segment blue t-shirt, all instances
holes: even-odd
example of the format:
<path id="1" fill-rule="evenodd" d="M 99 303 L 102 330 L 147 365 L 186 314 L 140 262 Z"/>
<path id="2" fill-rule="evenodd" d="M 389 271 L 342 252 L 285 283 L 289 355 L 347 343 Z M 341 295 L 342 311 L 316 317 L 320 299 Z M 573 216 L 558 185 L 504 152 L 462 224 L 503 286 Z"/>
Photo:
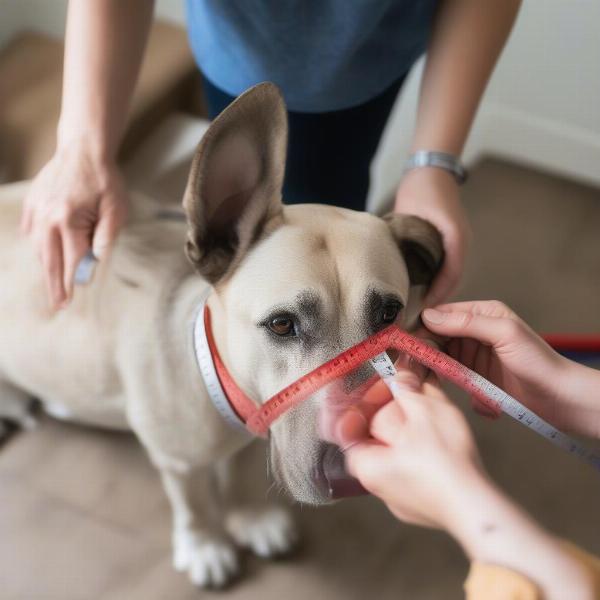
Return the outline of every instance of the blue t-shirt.
<path id="1" fill-rule="evenodd" d="M 425 51 L 436 0 L 187 0 L 188 25 L 191 44 L 197 63 L 207 78 L 216 86 L 231 95 L 236 96 L 258 82 L 269 80 L 279 85 L 283 92 L 290 110 L 302 112 L 321 112 L 351 107 L 372 99 L 407 72 L 416 59 Z"/>

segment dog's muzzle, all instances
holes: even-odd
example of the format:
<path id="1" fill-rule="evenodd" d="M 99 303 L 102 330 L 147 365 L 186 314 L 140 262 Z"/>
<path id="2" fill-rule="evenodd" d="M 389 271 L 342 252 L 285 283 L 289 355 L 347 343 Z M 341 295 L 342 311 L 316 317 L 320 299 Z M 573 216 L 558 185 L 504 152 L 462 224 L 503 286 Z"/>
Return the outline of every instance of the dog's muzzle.
<path id="1" fill-rule="evenodd" d="M 397 365 L 404 369 L 412 363 L 408 355 L 401 355 L 393 343 L 396 338 L 406 334 L 396 327 L 384 330 L 351 348 L 302 377 L 262 404 L 249 398 L 235 383 L 222 361 L 213 338 L 208 307 L 204 303 L 198 312 L 194 330 L 194 343 L 199 366 L 208 392 L 214 405 L 226 421 L 234 427 L 261 436 L 266 436 L 274 423 L 286 430 L 284 437 L 311 439 L 318 444 L 318 451 L 310 450 L 303 460 L 295 452 L 298 463 L 292 477 L 281 476 L 282 480 L 295 481 L 301 476 L 324 501 L 366 493 L 363 486 L 346 472 L 343 450 L 347 439 L 356 440 L 357 435 L 368 436 L 367 422 L 364 418 L 361 431 L 360 412 L 375 386 L 386 391 L 385 402 L 392 398 L 381 378 L 394 373 Z M 307 408 L 308 419 L 279 419 L 298 410 Z M 391 361 L 390 354 L 399 360 Z M 281 470 L 285 472 L 286 466 L 281 464 Z M 313 431 L 307 431 L 306 427 L 313 427 Z"/>

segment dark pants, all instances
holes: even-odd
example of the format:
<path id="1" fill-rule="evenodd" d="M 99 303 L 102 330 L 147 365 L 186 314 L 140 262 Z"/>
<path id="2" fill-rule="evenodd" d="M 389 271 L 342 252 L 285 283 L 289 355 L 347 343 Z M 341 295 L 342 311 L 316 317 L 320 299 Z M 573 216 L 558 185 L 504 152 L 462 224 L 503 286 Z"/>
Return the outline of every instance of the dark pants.
<path id="1" fill-rule="evenodd" d="M 283 198 L 286 204 L 311 203 L 329 204 L 364 211 L 369 185 L 369 168 L 388 118 L 404 79 L 403 77 L 395 82 L 380 95 L 361 105 L 342 110 L 320 113 L 288 112 L 289 128 L 289 138 Z M 210 118 L 217 116 L 235 98 L 220 90 L 204 77 L 204 87 Z"/>

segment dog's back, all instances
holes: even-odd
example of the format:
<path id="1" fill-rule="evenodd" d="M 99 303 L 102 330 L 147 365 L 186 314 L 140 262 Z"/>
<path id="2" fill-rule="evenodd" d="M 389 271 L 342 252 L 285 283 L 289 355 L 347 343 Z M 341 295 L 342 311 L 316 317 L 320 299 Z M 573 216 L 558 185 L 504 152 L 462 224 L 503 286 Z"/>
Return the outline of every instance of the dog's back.
<path id="1" fill-rule="evenodd" d="M 0 376 L 0 383 L 7 382 L 79 419 L 103 425 L 124 427 L 124 393 L 116 359 L 119 344 L 130 329 L 142 336 L 148 322 L 156 322 L 165 295 L 190 274 L 191 269 L 184 256 L 185 224 L 174 220 L 156 218 L 161 209 L 150 200 L 133 195 L 129 222 L 123 230 L 108 259 L 99 263 L 89 284 L 76 287 L 73 300 L 65 309 L 54 312 L 49 308 L 42 270 L 31 240 L 20 234 L 19 227 L 22 203 L 28 188 L 27 182 L 0 187 Z"/>

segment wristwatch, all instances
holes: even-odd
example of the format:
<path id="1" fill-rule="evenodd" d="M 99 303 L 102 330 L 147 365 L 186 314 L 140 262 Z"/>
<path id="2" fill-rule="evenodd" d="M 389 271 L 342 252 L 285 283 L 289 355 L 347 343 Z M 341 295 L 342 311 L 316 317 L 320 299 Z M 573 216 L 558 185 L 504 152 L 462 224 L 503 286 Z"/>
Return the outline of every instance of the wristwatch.
<path id="1" fill-rule="evenodd" d="M 410 155 L 405 166 L 405 172 L 416 168 L 425 167 L 434 167 L 443 169 L 451 173 L 455 178 L 459 185 L 464 183 L 467 179 L 468 173 L 457 157 L 449 153 L 437 151 L 420 150 Z"/>

